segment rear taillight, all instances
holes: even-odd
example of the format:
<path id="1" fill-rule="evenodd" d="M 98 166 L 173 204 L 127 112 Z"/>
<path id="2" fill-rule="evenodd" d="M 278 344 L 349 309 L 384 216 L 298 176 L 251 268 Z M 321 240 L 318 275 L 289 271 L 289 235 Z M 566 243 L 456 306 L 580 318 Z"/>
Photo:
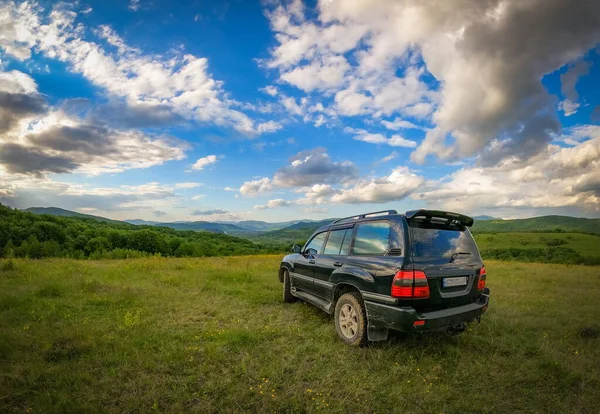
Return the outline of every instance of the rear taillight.
<path id="1" fill-rule="evenodd" d="M 478 282 L 477 286 L 478 290 L 482 290 L 485 288 L 486 282 L 486 271 L 485 267 L 483 267 L 480 269 Z"/>
<path id="2" fill-rule="evenodd" d="M 391 295 L 394 297 L 410 299 L 424 299 L 429 297 L 429 288 L 427 278 L 424 272 L 419 270 L 409 271 L 402 270 L 397 272 L 392 282 Z"/>

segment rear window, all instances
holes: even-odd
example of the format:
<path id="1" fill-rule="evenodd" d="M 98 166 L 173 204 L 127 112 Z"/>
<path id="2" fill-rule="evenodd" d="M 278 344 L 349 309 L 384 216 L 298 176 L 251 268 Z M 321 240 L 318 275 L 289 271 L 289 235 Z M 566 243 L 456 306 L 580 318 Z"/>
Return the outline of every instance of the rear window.
<path id="1" fill-rule="evenodd" d="M 380 255 L 386 252 L 389 245 L 391 228 L 390 223 L 386 221 L 380 222 L 372 222 L 362 223 L 357 226 L 357 229 L 354 244 L 352 251 L 354 255 Z"/>
<path id="2" fill-rule="evenodd" d="M 473 238 L 469 231 L 462 225 L 446 226 L 424 221 L 410 221 L 413 255 L 416 257 L 442 257 L 450 259 L 455 254 L 457 259 L 460 257 L 479 257 L 479 253 L 477 247 Z"/>

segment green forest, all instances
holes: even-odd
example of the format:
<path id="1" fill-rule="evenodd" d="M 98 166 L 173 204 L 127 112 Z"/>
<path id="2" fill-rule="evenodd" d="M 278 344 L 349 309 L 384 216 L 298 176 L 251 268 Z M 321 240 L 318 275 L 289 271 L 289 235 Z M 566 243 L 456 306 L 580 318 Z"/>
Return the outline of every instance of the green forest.
<path id="1" fill-rule="evenodd" d="M 178 231 L 167 227 L 137 226 L 128 223 L 101 221 L 89 218 L 63 217 L 47 215 L 38 215 L 9 208 L 0 204 L 0 257 L 10 258 L 15 257 L 41 258 L 46 257 L 85 258 L 99 259 L 108 258 L 115 259 L 141 257 L 151 255 L 182 257 L 199 257 L 261 254 L 281 252 L 284 246 L 255 243 L 249 240 L 218 233 L 190 231 Z"/>

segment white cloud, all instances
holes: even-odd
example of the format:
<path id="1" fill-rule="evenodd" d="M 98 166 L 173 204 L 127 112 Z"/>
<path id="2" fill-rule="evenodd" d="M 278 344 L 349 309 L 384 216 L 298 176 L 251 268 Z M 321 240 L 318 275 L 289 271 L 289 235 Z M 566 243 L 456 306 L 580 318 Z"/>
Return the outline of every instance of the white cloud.
<path id="1" fill-rule="evenodd" d="M 49 57 L 66 63 L 71 71 L 79 73 L 96 86 L 104 89 L 110 94 L 132 104 L 144 104 L 165 105 L 171 108 L 180 116 L 193 121 L 231 127 L 243 134 L 251 136 L 276 130 L 272 121 L 264 123 L 256 122 L 243 113 L 231 108 L 232 102 L 223 90 L 223 83 L 213 79 L 208 70 L 208 59 L 172 50 L 165 56 L 144 54 L 138 49 L 130 46 L 111 28 L 103 25 L 92 33 L 116 48 L 113 52 L 97 43 L 83 39 L 89 31 L 81 24 L 74 23 L 78 15 L 64 3 L 56 4 L 50 14 L 46 15 L 41 8 L 24 3 L 17 7 L 13 2 L 0 7 L 0 18 L 4 22 L 0 38 L 0 46 L 7 55 L 23 60 L 29 58 L 32 49 Z M 134 7 L 139 7 L 139 2 L 133 0 Z"/>
<path id="2" fill-rule="evenodd" d="M 570 206 L 592 210 L 600 211 L 600 134 L 596 137 L 570 148 L 564 148 L 554 145 L 548 145 L 545 151 L 525 161 L 512 158 L 492 167 L 468 167 L 457 171 L 440 183 L 432 183 L 423 191 L 412 196 L 416 199 L 424 200 L 431 204 L 452 210 L 469 212 L 478 209 L 490 210 L 496 208 L 528 208 L 533 209 L 566 207 Z"/>
<path id="3" fill-rule="evenodd" d="M 354 139 L 356 140 L 365 142 L 373 144 L 380 144 L 387 145 L 395 147 L 415 148 L 417 145 L 416 141 L 408 140 L 397 134 L 393 135 L 392 137 L 388 138 L 382 134 L 376 133 L 370 133 L 366 130 L 347 127 L 344 130 L 344 132 L 354 134 Z"/>
<path id="4" fill-rule="evenodd" d="M 269 95 L 274 97 L 275 96 L 278 94 L 278 90 L 275 86 L 271 85 L 269 85 L 267 86 L 259 89 L 260 91 L 265 93 Z"/>
<path id="5" fill-rule="evenodd" d="M 138 11 L 140 8 L 140 0 L 130 0 L 128 7 L 130 10 L 134 11 Z"/>
<path id="6" fill-rule="evenodd" d="M 563 111 L 565 116 L 569 116 L 575 114 L 580 106 L 580 104 L 576 102 L 572 102 L 571 100 L 567 99 L 564 100 L 560 102 L 559 103 L 559 107 L 558 105 L 559 110 Z"/>
<path id="7" fill-rule="evenodd" d="M 283 199 L 272 199 L 274 200 L 270 200 L 264 205 L 255 205 L 254 208 L 263 210 L 264 209 L 271 209 L 290 206 L 289 202 Z"/>
<path id="8" fill-rule="evenodd" d="M 170 160 L 179 160 L 185 158 L 185 151 L 190 147 L 187 143 L 168 136 L 151 136 L 135 130 L 119 130 L 100 125 L 95 125 L 70 115 L 59 109 L 50 109 L 42 96 L 38 93 L 36 83 L 27 75 L 18 71 L 0 72 L 0 168 L 11 174 L 24 174 L 41 176 L 47 173 L 68 173 L 77 172 L 91 175 L 120 172 L 128 169 L 147 168 L 165 163 Z"/>
<path id="9" fill-rule="evenodd" d="M 325 148 L 316 148 L 314 149 L 300 152 L 290 159 L 290 164 L 279 169 L 273 176 L 273 183 L 276 187 L 285 188 L 307 186 L 315 184 L 335 183 L 344 182 L 354 178 L 358 175 L 358 170 L 352 162 L 348 161 L 334 162 L 326 152 Z"/>
<path id="10" fill-rule="evenodd" d="M 281 75 L 282 80 L 298 87 L 306 92 L 310 92 L 314 90 L 326 90 L 338 87 L 344 83 L 344 76 L 350 67 L 345 58 L 341 56 L 334 56 L 325 58 L 319 62 L 314 62 L 309 65 L 296 68 Z"/>
<path id="11" fill-rule="evenodd" d="M 429 154 L 452 160 L 481 154 L 481 162 L 490 164 L 515 155 L 525 158 L 542 151 L 559 129 L 553 101 L 541 83 L 542 77 L 579 58 L 600 41 L 600 3 L 589 1 L 570 7 L 568 1 L 518 0 L 467 2 L 460 0 L 448 0 L 443 2 L 343 0 L 322 0 L 308 13 L 298 0 L 281 6 L 267 3 L 267 14 L 277 43 L 265 65 L 279 70 L 280 79 L 312 94 L 321 89 L 325 98 L 334 96 L 336 110 L 340 115 L 381 117 L 396 114 L 430 121 L 433 125 L 420 145 L 412 155 L 412 161 L 422 163 Z M 577 99 L 575 87 L 577 78 L 588 72 L 585 64 L 576 64 L 563 77 L 563 93 L 567 99 L 561 104 L 566 113 L 573 113 Z M 343 64 L 332 81 L 322 83 L 322 71 L 335 59 Z"/>
<path id="12" fill-rule="evenodd" d="M 239 190 L 242 195 L 254 195 L 258 193 L 267 192 L 273 190 L 273 186 L 271 180 L 267 177 L 265 177 L 260 179 L 246 182 L 241 186 Z"/>
<path id="13" fill-rule="evenodd" d="M 389 121 L 385 120 L 381 121 L 381 124 L 385 126 L 387 129 L 396 131 L 402 129 L 421 129 L 421 127 L 414 124 L 414 123 L 404 120 L 400 118 L 397 118 L 392 121 Z"/>
<path id="14" fill-rule="evenodd" d="M 378 164 L 385 163 L 390 161 L 398 157 L 399 154 L 395 151 L 393 151 L 393 152 L 377 161 Z"/>
<path id="15" fill-rule="evenodd" d="M 202 183 L 188 182 L 183 182 L 181 183 L 177 183 L 175 184 L 175 188 L 180 189 L 187 189 L 196 188 L 204 185 Z"/>
<path id="16" fill-rule="evenodd" d="M 423 177 L 418 176 L 413 173 L 406 167 L 401 166 L 396 168 L 389 176 L 373 179 L 360 181 L 352 187 L 341 190 L 331 198 L 331 202 L 352 204 L 369 203 L 381 203 L 391 201 L 401 200 L 419 188 L 425 181 Z"/>
<path id="17" fill-rule="evenodd" d="M 215 155 L 208 155 L 208 156 L 198 159 L 194 164 L 190 166 L 191 170 L 197 171 L 201 171 L 202 170 L 206 167 L 214 164 L 218 162 L 218 157 Z"/>
<path id="18" fill-rule="evenodd" d="M 355 165 L 349 161 L 333 162 L 324 148 L 317 148 L 310 150 L 301 152 L 290 158 L 289 164 L 278 169 L 275 173 L 272 178 L 266 177 L 256 180 L 244 182 L 240 189 L 241 195 L 253 195 L 259 193 L 272 191 L 276 189 L 306 187 L 322 184 L 342 183 L 350 181 L 358 176 L 358 171 Z"/>

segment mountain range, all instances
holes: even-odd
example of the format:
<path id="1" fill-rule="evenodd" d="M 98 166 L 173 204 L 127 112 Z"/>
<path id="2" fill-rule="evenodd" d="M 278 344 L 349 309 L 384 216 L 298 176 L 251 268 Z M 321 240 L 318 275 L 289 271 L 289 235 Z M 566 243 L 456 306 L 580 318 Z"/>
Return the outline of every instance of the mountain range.
<path id="1" fill-rule="evenodd" d="M 152 226 L 167 227 L 177 230 L 183 230 L 206 231 L 227 234 L 266 243 L 279 242 L 285 243 L 305 241 L 316 229 L 335 220 L 334 218 L 316 221 L 307 219 L 272 223 L 254 220 L 248 220 L 236 222 L 232 221 L 188 221 L 166 222 L 147 221 L 138 219 L 125 220 L 122 222 L 92 215 L 75 212 L 54 207 L 46 208 L 35 207 L 23 210 L 31 213 L 99 220 L 112 223 L 127 223 L 140 226 Z M 522 219 L 504 220 L 485 215 L 483 216 L 474 216 L 475 224 L 471 230 L 475 233 L 520 232 L 573 232 L 595 234 L 600 235 L 600 219 L 592 219 L 563 216 L 545 216 Z"/>

